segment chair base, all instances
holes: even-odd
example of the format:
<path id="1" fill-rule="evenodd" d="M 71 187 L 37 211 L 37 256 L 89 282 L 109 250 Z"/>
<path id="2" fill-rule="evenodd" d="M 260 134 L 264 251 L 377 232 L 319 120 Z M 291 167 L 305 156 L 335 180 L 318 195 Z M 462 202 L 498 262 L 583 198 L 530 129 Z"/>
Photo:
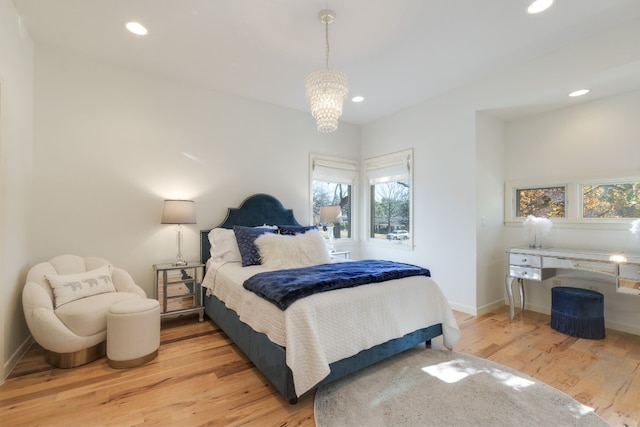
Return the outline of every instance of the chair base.
<path id="1" fill-rule="evenodd" d="M 149 354 L 148 355 L 129 360 L 118 361 L 109 359 L 107 359 L 109 366 L 115 369 L 123 369 L 130 368 L 138 366 L 145 364 L 150 361 L 157 357 L 158 353 L 158 349 Z"/>
<path id="2" fill-rule="evenodd" d="M 73 368 L 96 360 L 102 357 L 106 354 L 106 340 L 91 347 L 74 352 L 68 353 L 59 353 L 48 350 L 45 349 L 45 360 L 51 365 L 60 368 Z"/>

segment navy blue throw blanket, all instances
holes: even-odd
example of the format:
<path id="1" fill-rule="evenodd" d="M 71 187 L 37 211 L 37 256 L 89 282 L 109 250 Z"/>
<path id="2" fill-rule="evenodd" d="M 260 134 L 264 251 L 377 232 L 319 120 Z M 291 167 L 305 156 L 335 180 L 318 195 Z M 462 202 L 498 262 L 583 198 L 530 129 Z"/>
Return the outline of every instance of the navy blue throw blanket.
<path id="1" fill-rule="evenodd" d="M 272 271 L 259 273 L 246 280 L 242 286 L 253 292 L 284 310 L 299 299 L 318 293 L 338 289 L 354 287 L 371 283 L 375 283 L 419 275 L 430 277 L 429 270 L 418 266 L 407 264 L 381 260 L 363 260 L 358 261 L 324 264 L 308 267 Z"/>

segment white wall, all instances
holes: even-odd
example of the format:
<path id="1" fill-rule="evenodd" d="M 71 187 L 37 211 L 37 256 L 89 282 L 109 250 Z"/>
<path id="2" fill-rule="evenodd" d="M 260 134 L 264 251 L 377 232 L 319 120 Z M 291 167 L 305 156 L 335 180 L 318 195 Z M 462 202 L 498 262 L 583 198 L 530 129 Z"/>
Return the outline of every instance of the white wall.
<path id="1" fill-rule="evenodd" d="M 476 203 L 478 211 L 476 218 L 477 239 L 476 252 L 477 285 L 476 292 L 478 314 L 489 311 L 502 303 L 504 292 L 504 267 L 505 263 L 504 244 L 504 191 L 505 139 L 504 122 L 482 113 L 477 113 L 476 118 L 477 175 L 476 182 Z"/>
<path id="2" fill-rule="evenodd" d="M 640 109 L 640 92 L 637 91 L 581 104 L 574 107 L 509 122 L 506 127 L 508 143 L 507 148 L 506 176 L 510 180 L 558 177 L 589 177 L 598 178 L 610 176 L 621 176 L 640 172 L 640 145 L 638 139 L 640 124 L 638 113 Z"/>
<path id="3" fill-rule="evenodd" d="M 498 189 L 499 179 L 511 179 L 510 171 L 518 170 L 523 177 L 543 169 L 527 161 L 514 165 L 510 156 L 505 157 L 504 147 L 509 148 L 511 141 L 499 120 L 491 119 L 486 111 L 510 109 L 524 110 L 545 103 L 552 97 L 563 97 L 581 81 L 601 81 L 603 76 L 614 75 L 618 68 L 640 60 L 640 20 L 620 26 L 613 30 L 563 47 L 543 58 L 517 65 L 467 86 L 433 98 L 364 127 L 362 133 L 362 157 L 366 158 L 412 147 L 415 151 L 414 193 L 415 197 L 415 251 L 409 251 L 362 244 L 363 256 L 407 260 L 430 268 L 433 276 L 440 285 L 453 308 L 475 314 L 502 303 L 504 299 L 504 252 L 512 244 L 498 224 L 503 220 L 502 188 Z M 592 56 L 593 46 L 608 45 L 606 53 L 597 57 Z M 609 157 L 616 151 L 609 140 Z M 564 161 L 557 160 L 557 168 L 569 161 L 565 156 Z M 576 235 L 572 235 L 575 245 L 582 243 Z M 481 227 L 483 217 L 487 227 Z M 528 91 L 518 90 L 527 85 Z"/>
<path id="4" fill-rule="evenodd" d="M 198 225 L 185 226 L 183 253 L 186 259 L 199 259 L 199 230 L 213 227 L 224 219 L 227 207 L 236 206 L 249 195 L 262 192 L 274 195 L 288 208 L 293 208 L 300 223 L 309 222 L 309 154 L 313 152 L 359 159 L 359 127 L 341 123 L 337 132 L 330 134 L 319 133 L 310 114 L 259 103 L 152 76 L 110 67 L 66 53 L 36 49 L 35 101 L 35 180 L 34 201 L 37 206 L 33 227 L 34 259 L 44 260 L 61 253 L 101 256 L 130 272 L 138 284 L 152 296 L 153 275 L 152 264 L 172 261 L 177 252 L 174 226 L 160 225 L 163 198 L 195 199 Z"/>
<path id="5" fill-rule="evenodd" d="M 455 308 L 468 312 L 476 312 L 476 271 L 475 267 L 476 251 L 476 201 L 475 192 L 476 158 L 474 114 L 472 108 L 465 111 L 457 107 L 458 97 L 435 99 L 367 126 L 363 130 L 362 157 L 368 158 L 408 148 L 414 148 L 414 245 L 413 251 L 392 246 L 365 242 L 361 247 L 362 257 L 389 259 L 417 264 L 429 268 L 434 279 L 441 287 L 445 295 Z M 366 234 L 363 223 L 362 235 Z M 362 190 L 363 198 L 367 190 Z"/>
<path id="6" fill-rule="evenodd" d="M 0 0 L 0 361 L 3 371 L 0 380 L 1 384 L 19 358 L 22 349 L 28 344 L 28 333 L 21 306 L 21 291 L 30 260 L 28 242 L 30 219 L 30 199 L 32 168 L 33 85 L 33 46 L 30 38 L 22 26 L 11 0 Z"/>
<path id="7" fill-rule="evenodd" d="M 557 111 L 506 123 L 506 180 L 541 180 L 557 177 L 561 180 L 598 179 L 617 177 L 640 176 L 640 90 Z M 544 241 L 545 246 L 612 250 L 640 253 L 640 242 L 629 231 L 629 227 L 625 226 L 614 229 L 567 226 L 556 224 Z M 561 278 L 561 283 L 566 286 L 594 286 L 605 295 L 605 318 L 607 326 L 640 334 L 640 296 L 616 294 L 614 282 L 591 276 L 575 279 L 571 274 Z M 527 299 L 529 309 L 549 313 L 551 279 L 540 284 L 527 286 Z M 506 227 L 508 246 L 522 246 L 524 233 L 521 227 Z"/>

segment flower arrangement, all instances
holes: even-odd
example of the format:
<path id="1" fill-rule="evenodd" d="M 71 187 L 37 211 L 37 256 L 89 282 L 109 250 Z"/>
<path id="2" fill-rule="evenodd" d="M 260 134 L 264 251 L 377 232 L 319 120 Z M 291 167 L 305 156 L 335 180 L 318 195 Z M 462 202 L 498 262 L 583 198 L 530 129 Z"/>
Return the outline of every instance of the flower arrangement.
<path id="1" fill-rule="evenodd" d="M 541 245 L 538 241 L 539 238 L 547 235 L 551 229 L 553 224 L 551 220 L 547 218 L 540 217 L 536 217 L 532 215 L 526 217 L 523 223 L 525 231 L 527 235 L 532 242 L 528 245 L 531 248 L 541 249 Z"/>

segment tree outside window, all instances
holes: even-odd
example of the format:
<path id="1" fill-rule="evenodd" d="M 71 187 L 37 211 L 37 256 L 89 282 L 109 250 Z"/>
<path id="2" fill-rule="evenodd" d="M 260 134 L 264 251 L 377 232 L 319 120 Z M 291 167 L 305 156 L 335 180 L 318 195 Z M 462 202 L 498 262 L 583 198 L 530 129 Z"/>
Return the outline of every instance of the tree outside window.
<path id="1" fill-rule="evenodd" d="M 582 185 L 583 203 L 583 218 L 640 218 L 640 182 L 631 182 L 629 183 L 617 183 L 602 185 Z"/>
<path id="2" fill-rule="evenodd" d="M 409 236 L 403 233 L 396 233 L 399 231 L 406 231 L 410 230 L 410 191 L 409 181 L 405 180 L 370 185 L 372 205 L 372 212 L 371 217 L 373 221 L 371 228 L 371 238 L 382 239 L 386 239 L 388 235 L 390 240 L 407 240 Z"/>
<path id="3" fill-rule="evenodd" d="M 338 239 L 354 239 L 353 231 L 357 220 L 354 216 L 353 202 L 358 172 L 358 163 L 352 160 L 326 156 L 318 154 L 311 154 L 310 158 L 311 206 L 311 224 L 320 225 L 319 230 L 324 237 L 328 238 L 329 224 L 320 223 L 320 208 L 324 206 L 340 206 L 341 216 L 333 225 L 333 236 L 334 242 Z"/>
<path id="4" fill-rule="evenodd" d="M 526 217 L 530 215 L 547 218 L 556 217 L 565 217 L 566 195 L 566 187 L 562 186 L 555 186 L 553 187 L 545 187 L 522 189 L 516 189 L 516 217 Z"/>
<path id="5" fill-rule="evenodd" d="M 412 204 L 413 193 L 412 180 L 413 150 L 410 149 L 365 160 L 365 167 L 369 188 L 369 225 L 368 238 L 372 240 L 389 242 L 412 247 L 413 243 Z"/>
<path id="6" fill-rule="evenodd" d="M 597 177 L 587 180 L 567 180 L 561 184 L 549 182 L 522 181 L 505 183 L 505 219 L 510 222 L 518 221 L 530 215 L 537 217 L 562 219 L 557 223 L 582 223 L 590 227 L 596 224 L 603 225 L 612 229 L 619 229 L 619 224 L 626 224 L 629 219 L 640 219 L 640 178 L 636 176 L 624 176 L 622 177 Z"/>
<path id="7" fill-rule="evenodd" d="M 352 210 L 351 201 L 351 185 L 342 183 L 321 181 L 313 180 L 313 224 L 319 224 L 320 210 L 321 206 L 340 206 L 342 214 L 342 222 L 334 224 L 333 233 L 334 231 L 333 239 L 352 238 L 351 229 L 351 214 Z M 321 233 L 327 237 L 326 224 L 320 224 Z"/>

